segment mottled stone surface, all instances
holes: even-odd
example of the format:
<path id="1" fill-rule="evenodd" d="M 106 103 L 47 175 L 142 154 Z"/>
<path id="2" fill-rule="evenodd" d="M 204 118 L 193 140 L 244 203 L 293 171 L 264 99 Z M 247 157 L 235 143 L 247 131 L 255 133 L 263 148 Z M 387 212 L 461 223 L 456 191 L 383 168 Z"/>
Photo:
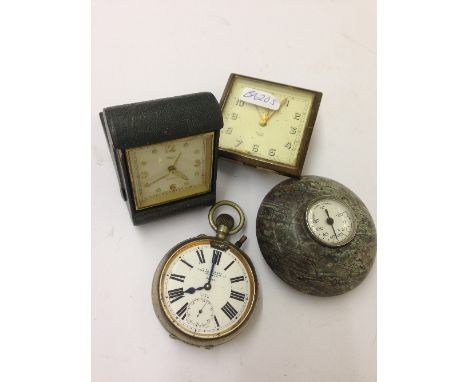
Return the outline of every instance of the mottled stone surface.
<path id="1" fill-rule="evenodd" d="M 343 185 L 330 179 L 316 176 L 306 176 L 299 179 L 288 179 L 275 186 L 264 198 L 258 212 L 256 226 L 257 239 L 264 258 L 275 273 L 284 281 L 301 292 L 319 296 L 332 296 L 344 293 L 358 286 L 370 271 L 376 255 L 376 232 L 374 223 L 366 207 L 354 193 Z M 306 210 L 310 201 L 329 196 L 345 203 L 353 210 L 356 217 L 356 233 L 354 239 L 346 245 L 336 248 L 327 247 L 314 239 L 306 225 Z"/>

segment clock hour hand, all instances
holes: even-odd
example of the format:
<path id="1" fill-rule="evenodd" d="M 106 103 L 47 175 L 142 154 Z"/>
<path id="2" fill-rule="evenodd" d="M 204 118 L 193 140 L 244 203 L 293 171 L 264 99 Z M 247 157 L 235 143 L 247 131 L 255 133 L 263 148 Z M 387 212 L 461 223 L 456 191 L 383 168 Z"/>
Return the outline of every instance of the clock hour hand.
<path id="1" fill-rule="evenodd" d="M 184 174 L 178 170 L 177 169 L 173 169 L 175 170 L 172 170 L 172 173 L 176 175 L 185 180 L 186 180 L 190 179 Z"/>
<path id="2" fill-rule="evenodd" d="M 206 287 L 204 286 L 200 287 L 197 288 L 191 287 L 184 291 L 184 293 L 193 294 L 197 291 L 200 290 L 204 289 Z"/>
<path id="3" fill-rule="evenodd" d="M 261 126 L 265 126 L 266 125 L 268 121 L 275 112 L 281 109 L 282 106 L 287 102 L 288 98 L 284 98 L 280 103 L 278 110 L 272 110 L 262 115 L 260 120 L 259 123 Z"/>
<path id="4" fill-rule="evenodd" d="M 190 179 L 183 173 L 176 168 L 175 165 L 172 165 L 168 167 L 168 171 L 172 174 L 173 174 L 185 180 L 186 180 Z M 176 162 L 180 156 L 180 153 L 177 159 L 176 157 Z"/>

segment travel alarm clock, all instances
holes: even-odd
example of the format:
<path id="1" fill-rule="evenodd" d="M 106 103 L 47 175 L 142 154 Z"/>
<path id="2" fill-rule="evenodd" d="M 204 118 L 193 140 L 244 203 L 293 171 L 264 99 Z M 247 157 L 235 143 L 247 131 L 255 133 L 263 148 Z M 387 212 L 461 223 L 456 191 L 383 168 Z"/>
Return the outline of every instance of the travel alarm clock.
<path id="1" fill-rule="evenodd" d="M 126 202 L 134 224 L 141 224 L 157 217 L 198 205 L 212 205 L 216 198 L 216 181 L 219 131 L 223 125 L 220 108 L 216 99 L 211 93 L 198 93 L 187 95 L 105 108 L 100 116 L 117 173 L 122 197 Z"/>
<path id="2" fill-rule="evenodd" d="M 301 175 L 309 143 L 323 93 L 296 87 L 236 74 L 231 74 L 220 102 L 225 126 L 221 132 L 220 141 L 220 156 L 232 159 L 253 166 L 274 171 L 283 175 L 297 177 Z"/>

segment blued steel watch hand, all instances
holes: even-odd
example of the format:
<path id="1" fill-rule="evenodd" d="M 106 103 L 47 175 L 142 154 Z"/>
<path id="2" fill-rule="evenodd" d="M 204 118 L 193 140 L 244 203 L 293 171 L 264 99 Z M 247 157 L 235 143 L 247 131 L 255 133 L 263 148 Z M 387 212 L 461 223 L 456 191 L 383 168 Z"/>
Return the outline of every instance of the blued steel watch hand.
<path id="1" fill-rule="evenodd" d="M 331 225 L 335 236 L 337 240 L 338 238 L 336 232 L 334 228 L 334 222 L 333 218 L 331 218 L 327 209 L 325 209 L 325 211 L 327 215 L 327 221 L 326 219 L 327 224 Z"/>
<path id="2" fill-rule="evenodd" d="M 192 294 L 199 290 L 205 289 L 206 290 L 212 289 L 211 288 L 211 279 L 213 274 L 214 268 L 215 264 L 216 266 L 216 261 L 213 261 L 212 265 L 208 279 L 207 283 L 206 283 L 201 287 L 196 288 L 192 287 L 191 287 L 184 291 L 184 293 L 187 293 Z"/>
<path id="3" fill-rule="evenodd" d="M 202 308 L 200 309 L 197 315 L 198 318 L 199 316 L 203 311 L 204 307 L 206 306 L 208 302 L 206 301 Z"/>
<path id="4" fill-rule="evenodd" d="M 215 257 L 213 257 L 212 265 L 209 276 L 208 281 L 205 285 L 205 289 L 210 289 L 211 287 L 211 279 L 213 274 L 214 268 L 216 264 Z"/>
<path id="5" fill-rule="evenodd" d="M 191 287 L 184 291 L 184 293 L 187 293 L 192 294 L 199 290 L 201 290 L 205 288 L 205 286 L 201 286 L 203 287 L 199 287 L 197 288 Z"/>

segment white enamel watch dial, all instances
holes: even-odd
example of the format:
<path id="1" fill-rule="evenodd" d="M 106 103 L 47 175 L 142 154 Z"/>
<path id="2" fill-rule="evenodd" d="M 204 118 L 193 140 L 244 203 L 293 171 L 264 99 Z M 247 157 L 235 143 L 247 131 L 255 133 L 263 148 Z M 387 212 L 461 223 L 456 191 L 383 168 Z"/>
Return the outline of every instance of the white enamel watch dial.
<path id="1" fill-rule="evenodd" d="M 249 264 L 232 244 L 224 249 L 212 246 L 212 239 L 194 239 L 175 251 L 167 260 L 162 270 L 159 280 L 159 297 L 164 313 L 176 328 L 192 337 L 208 339 L 221 337 L 234 331 L 245 321 L 253 306 L 255 291 L 255 285 L 254 276 Z"/>
<path id="2" fill-rule="evenodd" d="M 325 198 L 313 202 L 307 207 L 306 218 L 307 226 L 313 237 L 323 244 L 334 247 L 342 246 L 350 242 L 354 237 L 356 230 L 356 219 L 351 209 L 343 203 L 332 198 Z"/>

